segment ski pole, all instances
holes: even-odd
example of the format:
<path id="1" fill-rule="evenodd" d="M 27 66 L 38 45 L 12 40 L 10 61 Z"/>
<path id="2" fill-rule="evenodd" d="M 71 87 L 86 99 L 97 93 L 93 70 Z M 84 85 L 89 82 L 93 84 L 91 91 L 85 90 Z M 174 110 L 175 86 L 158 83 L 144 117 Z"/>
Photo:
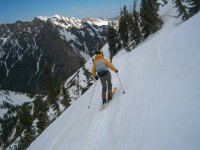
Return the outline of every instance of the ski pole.
<path id="1" fill-rule="evenodd" d="M 125 92 L 120 79 L 118 75 L 118 74 L 117 72 L 117 76 L 119 80 L 122 90 L 123 90 L 123 95 Z"/>
<path id="2" fill-rule="evenodd" d="M 96 87 L 96 83 L 95 81 L 94 85 L 91 97 L 89 102 L 88 109 L 90 108 L 90 104 L 94 93 L 95 85 Z"/>

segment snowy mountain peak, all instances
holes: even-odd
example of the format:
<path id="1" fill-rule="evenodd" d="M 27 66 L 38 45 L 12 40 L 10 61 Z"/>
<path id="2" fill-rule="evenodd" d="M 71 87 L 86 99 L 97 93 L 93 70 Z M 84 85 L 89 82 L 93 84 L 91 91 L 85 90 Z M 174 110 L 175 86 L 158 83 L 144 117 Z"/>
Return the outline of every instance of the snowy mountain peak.
<path id="1" fill-rule="evenodd" d="M 95 18 L 91 18 L 77 19 L 73 17 L 66 17 L 59 15 L 55 15 L 50 17 L 44 16 L 38 16 L 37 18 L 41 20 L 47 22 L 45 21 L 49 21 L 47 20 L 51 21 L 53 24 L 61 26 L 66 28 L 71 27 L 81 28 L 84 23 L 93 24 L 91 25 L 101 26 L 108 25 L 111 20 L 106 18 L 101 18 L 97 19 Z"/>
<path id="2" fill-rule="evenodd" d="M 84 20 L 77 19 L 73 17 L 64 17 L 59 15 L 55 15 L 51 17 L 43 16 L 39 16 L 35 18 L 32 22 L 25 22 L 19 21 L 14 24 L 0 25 L 0 85 L 2 89 L 7 90 L 16 90 L 22 92 L 33 92 L 35 85 L 35 80 L 39 80 L 42 79 L 42 69 L 44 64 L 49 63 L 53 69 L 55 65 L 54 75 L 59 74 L 59 77 L 62 73 L 65 79 L 72 75 L 78 68 L 80 64 L 81 59 L 88 60 L 93 54 L 96 48 L 97 43 L 105 44 L 107 37 L 107 26 L 101 26 L 93 25 L 86 23 L 89 19 L 82 21 Z M 94 22 L 99 25 L 103 25 L 103 21 L 105 22 L 105 20 L 101 20 L 90 19 L 90 24 L 91 23 Z M 13 75 L 14 74 L 20 74 L 21 78 Z M 28 73 L 21 74 L 21 70 Z M 72 63 L 74 67 L 70 67 Z M 43 83 L 40 80 L 40 84 Z"/>
<path id="3" fill-rule="evenodd" d="M 49 17 L 45 16 L 37 16 L 36 18 L 41 20 L 42 21 L 46 22 Z"/>
<path id="4" fill-rule="evenodd" d="M 111 20 L 103 18 L 104 19 L 100 18 L 102 19 L 98 18 L 100 19 L 90 18 L 89 18 L 82 19 L 82 22 L 86 22 L 90 24 L 93 24 L 99 26 L 108 25 Z"/>

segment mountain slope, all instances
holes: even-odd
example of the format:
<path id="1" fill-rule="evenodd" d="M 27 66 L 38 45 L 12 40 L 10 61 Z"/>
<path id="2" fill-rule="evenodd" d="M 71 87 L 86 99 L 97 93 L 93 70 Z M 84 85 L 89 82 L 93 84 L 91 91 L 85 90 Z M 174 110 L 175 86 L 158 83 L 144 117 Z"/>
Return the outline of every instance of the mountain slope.
<path id="1" fill-rule="evenodd" d="M 107 37 L 107 29 L 109 20 L 95 19 L 88 19 L 82 20 L 55 15 L 52 17 L 37 17 L 31 22 L 24 22 L 18 21 L 14 24 L 4 24 L 0 25 L 0 88 L 6 90 L 30 93 L 34 94 L 37 81 L 42 91 L 45 91 L 43 69 L 45 64 L 49 65 L 55 80 L 65 80 L 78 70 L 80 64 L 85 58 L 86 62 L 94 52 L 96 48 L 97 43 L 105 44 Z"/>
<path id="2" fill-rule="evenodd" d="M 199 91 L 200 87 L 200 53 L 199 48 L 200 32 L 199 27 L 200 17 L 200 13 L 183 23 L 171 17 L 165 18 L 166 23 L 161 30 L 131 52 L 127 54 L 122 51 L 114 58 L 113 62 L 119 70 L 119 76 L 127 93 L 123 94 L 116 74 L 112 74 L 113 78 L 113 85 L 119 89 L 109 107 L 103 111 L 99 111 L 101 103 L 101 85 L 98 80 L 95 90 L 90 109 L 87 108 L 94 86 L 94 85 L 81 97 L 71 106 L 54 122 L 30 145 L 29 150 L 62 150 L 66 149 L 75 150 L 113 150 L 178 150 L 186 150 L 190 149 L 195 150 L 200 150 L 200 145 L 199 141 L 200 137 L 200 108 L 200 95 Z M 91 60 L 87 66 L 91 65 Z"/>

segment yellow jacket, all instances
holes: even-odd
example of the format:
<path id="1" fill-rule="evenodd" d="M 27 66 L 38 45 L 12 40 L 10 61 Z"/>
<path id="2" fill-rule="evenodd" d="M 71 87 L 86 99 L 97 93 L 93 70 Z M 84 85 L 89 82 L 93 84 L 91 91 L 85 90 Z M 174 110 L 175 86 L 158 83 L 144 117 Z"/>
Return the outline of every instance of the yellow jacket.
<path id="1" fill-rule="evenodd" d="M 104 58 L 105 57 L 101 54 L 97 54 L 95 57 L 95 58 L 92 68 L 92 77 L 95 78 L 96 76 L 96 62 L 104 60 L 102 61 L 104 62 L 106 67 L 111 69 L 112 71 L 116 72 L 117 70 L 111 62 Z"/>

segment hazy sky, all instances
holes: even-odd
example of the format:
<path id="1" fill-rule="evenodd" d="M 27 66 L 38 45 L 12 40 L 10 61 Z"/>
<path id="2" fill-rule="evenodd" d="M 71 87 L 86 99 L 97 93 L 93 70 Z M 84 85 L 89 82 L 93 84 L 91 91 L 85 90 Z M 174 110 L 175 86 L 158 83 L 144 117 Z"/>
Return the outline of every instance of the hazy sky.
<path id="1" fill-rule="evenodd" d="M 81 19 L 81 18 L 92 17 L 96 18 L 101 17 L 112 17 L 116 16 L 120 14 L 120 8 L 124 5 L 126 5 L 129 9 L 133 4 L 133 0 L 0 0 L 0 24 L 5 23 L 13 23 L 18 20 L 25 21 L 29 21 L 33 20 L 34 17 L 39 16 L 52 16 L 56 14 L 62 15 L 65 16 L 70 16 Z"/>

